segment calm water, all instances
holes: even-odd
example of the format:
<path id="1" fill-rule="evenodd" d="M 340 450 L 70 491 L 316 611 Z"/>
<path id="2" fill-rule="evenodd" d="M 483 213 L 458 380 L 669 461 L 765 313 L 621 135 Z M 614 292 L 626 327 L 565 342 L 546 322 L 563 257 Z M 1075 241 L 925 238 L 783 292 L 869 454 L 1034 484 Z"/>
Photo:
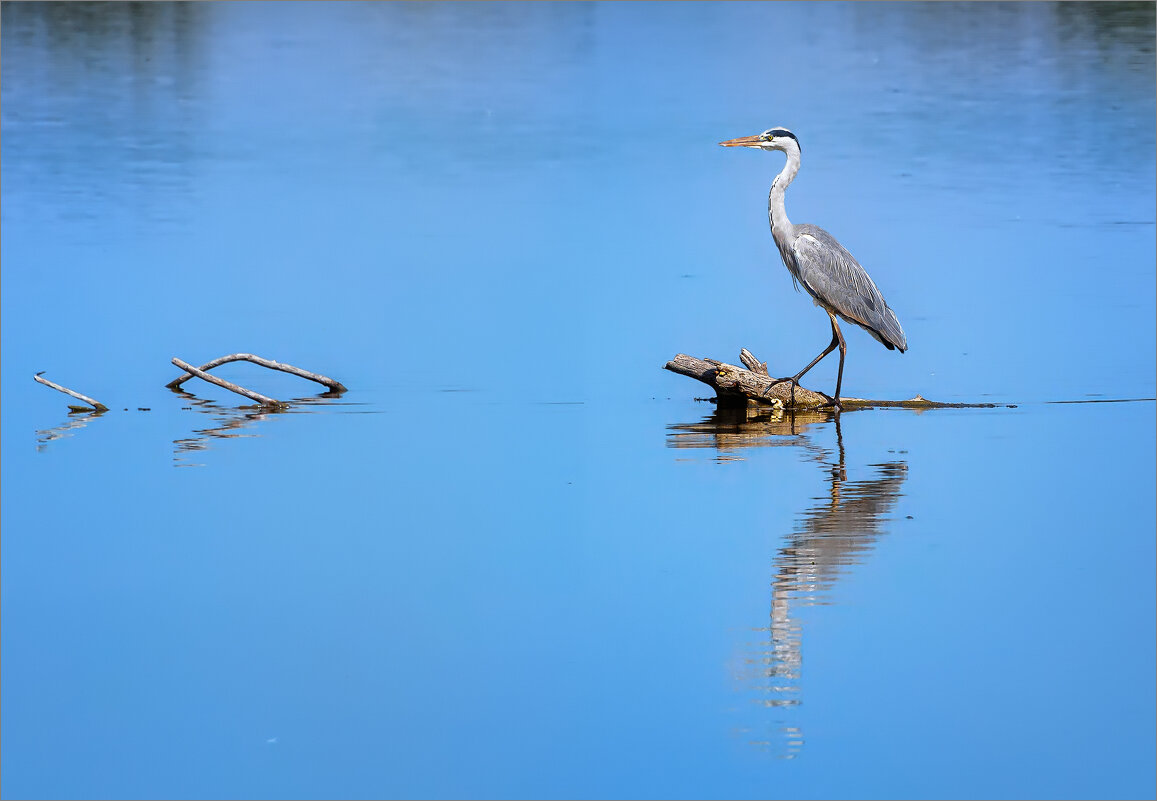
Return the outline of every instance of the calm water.
<path id="1" fill-rule="evenodd" d="M 1155 74 L 1153 5 L 1077 4 L 6 4 L 2 10 L 3 788 L 4 797 L 1154 797 L 1155 689 Z M 750 417 L 694 401 L 710 390 L 660 368 L 676 352 L 734 360 L 745 345 L 781 373 L 797 370 L 828 341 L 827 318 L 793 290 L 766 229 L 766 190 L 783 157 L 714 144 L 776 125 L 791 127 L 803 143 L 803 168 L 787 199 L 793 221 L 825 225 L 866 265 L 903 322 L 912 350 L 900 357 L 851 329 L 844 390 L 863 397 L 993 401 L 1016 408 Z M 303 399 L 284 414 L 262 413 L 199 381 L 170 393 L 173 356 L 197 363 L 242 350 L 333 375 L 351 388 L 334 400 L 296 379 L 237 364 L 218 372 L 271 396 Z M 107 415 L 68 415 L 65 397 L 31 381 L 39 371 L 112 406 Z M 835 383 L 834 357 L 808 375 L 816 389 Z"/>

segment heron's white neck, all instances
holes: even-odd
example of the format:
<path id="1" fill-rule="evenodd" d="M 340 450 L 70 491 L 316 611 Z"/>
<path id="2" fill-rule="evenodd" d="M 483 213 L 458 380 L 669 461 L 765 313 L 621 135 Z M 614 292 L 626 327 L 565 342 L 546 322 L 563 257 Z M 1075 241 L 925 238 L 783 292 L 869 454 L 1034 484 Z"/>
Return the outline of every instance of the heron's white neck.
<path id="1" fill-rule="evenodd" d="M 784 151 L 787 158 L 783 169 L 774 180 L 770 190 L 768 203 L 769 219 L 773 234 L 778 241 L 788 241 L 792 225 L 786 214 L 784 201 L 786 189 L 796 176 L 800 167 L 800 152 L 797 146 Z"/>

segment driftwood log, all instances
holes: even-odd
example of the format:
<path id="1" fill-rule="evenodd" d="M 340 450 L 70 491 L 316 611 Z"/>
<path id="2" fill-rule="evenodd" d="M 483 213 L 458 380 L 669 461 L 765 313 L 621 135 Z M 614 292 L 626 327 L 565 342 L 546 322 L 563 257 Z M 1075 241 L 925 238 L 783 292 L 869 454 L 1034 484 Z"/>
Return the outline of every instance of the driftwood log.
<path id="1" fill-rule="evenodd" d="M 791 381 L 770 377 L 766 365 L 744 348 L 740 355 L 743 367 L 711 359 L 700 359 L 679 353 L 665 365 L 665 369 L 700 381 L 715 389 L 719 406 L 757 404 L 782 407 L 786 409 L 815 409 L 833 405 L 832 397 L 798 385 L 793 388 Z M 875 400 L 846 397 L 839 398 L 839 405 L 845 410 L 881 407 L 895 407 L 919 409 L 940 408 L 992 408 L 1005 404 L 982 403 L 948 403 L 932 401 L 917 395 L 908 400 Z"/>

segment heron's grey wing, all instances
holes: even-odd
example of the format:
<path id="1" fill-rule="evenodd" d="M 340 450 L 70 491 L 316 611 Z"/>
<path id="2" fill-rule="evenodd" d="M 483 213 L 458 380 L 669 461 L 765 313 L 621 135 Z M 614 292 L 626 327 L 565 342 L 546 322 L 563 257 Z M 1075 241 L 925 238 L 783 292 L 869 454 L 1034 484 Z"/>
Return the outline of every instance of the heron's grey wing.
<path id="1" fill-rule="evenodd" d="M 847 320 L 863 327 L 889 348 L 896 347 L 902 352 L 907 349 L 906 338 L 897 318 L 868 274 L 856 260 L 831 234 L 815 225 L 796 225 L 792 252 L 797 265 L 796 275 L 806 288 L 823 306 Z"/>

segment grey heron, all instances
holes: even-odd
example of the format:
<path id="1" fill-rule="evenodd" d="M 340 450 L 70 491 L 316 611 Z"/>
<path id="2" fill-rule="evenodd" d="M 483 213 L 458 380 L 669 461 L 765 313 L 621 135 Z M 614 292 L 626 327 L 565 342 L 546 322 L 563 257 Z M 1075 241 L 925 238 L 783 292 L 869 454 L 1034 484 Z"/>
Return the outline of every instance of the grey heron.
<path id="1" fill-rule="evenodd" d="M 797 289 L 800 283 L 829 316 L 833 334 L 831 342 L 816 358 L 794 376 L 780 380 L 792 381 L 792 393 L 801 377 L 839 345 L 840 359 L 833 405 L 839 408 L 846 344 L 838 324 L 837 317 L 860 326 L 889 349 L 907 350 L 907 341 L 896 315 L 865 270 L 849 252 L 826 230 L 812 224 L 792 224 L 785 213 L 785 191 L 800 170 L 801 150 L 796 136 L 786 128 L 776 127 L 757 135 L 738 138 L 718 143 L 726 147 L 746 147 L 770 151 L 783 151 L 786 156 L 785 166 L 774 180 L 769 193 L 768 210 L 773 238 Z"/>

